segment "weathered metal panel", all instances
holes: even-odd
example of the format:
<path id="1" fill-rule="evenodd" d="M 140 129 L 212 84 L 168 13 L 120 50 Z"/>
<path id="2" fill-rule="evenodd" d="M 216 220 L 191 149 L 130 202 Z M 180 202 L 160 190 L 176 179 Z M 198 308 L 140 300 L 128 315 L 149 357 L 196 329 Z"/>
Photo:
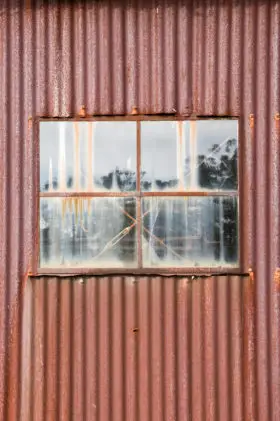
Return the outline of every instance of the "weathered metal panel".
<path id="1" fill-rule="evenodd" d="M 188 1 L 82 1 L 73 2 L 2 0 L 0 7 L 0 239 L 0 420 L 61 419 L 175 419 L 209 420 L 220 419 L 278 421 L 280 417 L 280 282 L 277 270 L 280 266 L 280 71 L 280 0 Z M 187 278 L 93 278 L 81 284 L 77 281 L 50 279 L 28 280 L 35 246 L 35 225 L 37 206 L 35 190 L 36 134 L 33 122 L 35 117 L 76 116 L 83 104 L 89 115 L 128 114 L 135 105 L 139 112 L 148 114 L 211 115 L 238 116 L 240 121 L 240 161 L 242 178 L 240 183 L 241 243 L 242 271 L 252 268 L 251 279 L 234 277 L 200 278 L 192 281 Z"/>
<path id="2" fill-rule="evenodd" d="M 134 276 L 112 276 L 108 277 L 80 277 L 68 278 L 50 277 L 30 278 L 27 282 L 23 310 L 23 322 L 25 326 L 22 338 L 23 353 L 21 358 L 22 380 L 20 386 L 22 420 L 85 419 L 149 419 L 216 420 L 218 415 L 227 420 L 233 414 L 235 420 L 243 420 L 247 405 L 243 391 L 248 385 L 248 379 L 243 370 L 250 366 L 249 354 L 243 353 L 246 341 L 251 339 L 248 331 L 251 321 L 249 297 L 253 290 L 249 276 L 186 277 Z"/>

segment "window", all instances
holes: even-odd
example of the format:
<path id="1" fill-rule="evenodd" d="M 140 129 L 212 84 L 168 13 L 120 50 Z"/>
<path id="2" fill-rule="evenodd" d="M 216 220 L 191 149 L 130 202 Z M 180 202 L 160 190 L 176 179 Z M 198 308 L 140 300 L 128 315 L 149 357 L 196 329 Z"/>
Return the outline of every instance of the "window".
<path id="1" fill-rule="evenodd" d="M 40 121 L 40 246 L 39 267 L 45 269 L 61 268 L 67 270 L 87 268 L 153 269 L 238 268 L 238 121 L 231 119 L 207 119 L 192 121 L 151 120 L 101 121 Z"/>

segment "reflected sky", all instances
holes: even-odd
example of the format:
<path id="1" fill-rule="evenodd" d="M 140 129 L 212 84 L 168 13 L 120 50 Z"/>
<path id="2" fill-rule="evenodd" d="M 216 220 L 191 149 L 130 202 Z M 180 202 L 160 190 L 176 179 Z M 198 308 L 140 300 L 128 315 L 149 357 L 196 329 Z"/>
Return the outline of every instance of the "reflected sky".
<path id="1" fill-rule="evenodd" d="M 48 191 L 50 187 L 54 190 L 67 191 L 91 191 L 95 190 L 128 191 L 134 191 L 136 187 L 136 139 L 137 135 L 136 122 L 58 122 L 40 122 L 40 185 L 41 191 Z M 195 190 L 204 189 L 237 189 L 237 152 L 238 124 L 237 120 L 200 120 L 195 122 L 195 129 L 190 128 L 193 123 L 186 120 L 183 124 L 183 145 L 179 146 L 178 123 L 174 121 L 149 121 L 141 122 L 141 188 L 145 191 L 176 190 L 180 188 Z"/>

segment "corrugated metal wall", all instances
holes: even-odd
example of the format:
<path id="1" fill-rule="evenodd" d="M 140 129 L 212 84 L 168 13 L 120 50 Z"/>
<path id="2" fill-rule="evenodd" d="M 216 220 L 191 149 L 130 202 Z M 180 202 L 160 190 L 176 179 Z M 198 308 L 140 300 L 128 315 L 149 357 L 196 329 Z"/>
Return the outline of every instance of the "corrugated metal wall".
<path id="1" fill-rule="evenodd" d="M 0 7 L 0 178 L 0 277 L 0 419 L 6 421 L 121 419 L 178 420 L 246 420 L 278 421 L 280 416 L 280 273 L 275 271 L 280 265 L 280 2 L 271 0 L 191 1 L 97 1 L 75 2 L 2 0 Z M 34 222 L 36 212 L 34 166 L 36 160 L 34 116 L 74 116 L 83 104 L 90 114 L 126 114 L 136 105 L 140 113 L 170 113 L 206 115 L 232 115 L 240 117 L 242 256 L 242 269 L 246 272 L 252 267 L 251 277 L 188 278 L 101 278 L 68 280 L 28 278 L 34 247 Z"/>
<path id="2" fill-rule="evenodd" d="M 203 278 L 123 277 L 104 277 L 65 279 L 51 278 L 33 278 L 26 287 L 26 304 L 23 316 L 23 338 L 21 398 L 21 419 L 28 420 L 159 420 L 218 420 L 243 420 L 244 389 L 249 386 L 246 367 L 249 363 L 249 353 L 244 353 L 245 336 L 250 340 L 249 319 L 252 306 L 249 277 L 227 276 Z M 248 307 L 243 315 L 244 303 Z"/>

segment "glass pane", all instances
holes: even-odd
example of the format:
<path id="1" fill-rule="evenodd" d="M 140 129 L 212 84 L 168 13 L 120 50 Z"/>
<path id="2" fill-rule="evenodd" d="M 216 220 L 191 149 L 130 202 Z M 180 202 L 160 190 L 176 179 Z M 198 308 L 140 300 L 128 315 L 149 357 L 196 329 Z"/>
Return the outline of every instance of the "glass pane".
<path id="1" fill-rule="evenodd" d="M 142 199 L 142 208 L 143 228 L 142 232 L 143 264 L 147 267 L 212 267 L 225 266 L 236 267 L 238 263 L 238 203 L 237 198 L 227 197 L 206 197 L 160 198 L 154 197 Z"/>
<path id="2" fill-rule="evenodd" d="M 136 200 L 132 198 L 103 198 L 85 199 L 63 198 L 40 199 L 40 267 L 47 267 L 121 267 L 136 267 L 137 263 L 136 218 Z"/>
<path id="3" fill-rule="evenodd" d="M 185 146 L 186 150 L 185 154 L 185 166 L 184 170 L 185 178 L 185 185 L 188 190 L 237 190 L 238 186 L 238 165 L 237 161 L 238 157 L 238 124 L 237 120 L 201 120 L 199 121 L 185 122 L 184 126 Z"/>
<path id="4" fill-rule="evenodd" d="M 91 191 L 93 185 L 92 162 L 92 143 L 93 123 L 89 122 L 42 122 L 40 125 L 40 191 L 49 191 L 53 190 L 62 192 L 67 191 Z"/>
<path id="5" fill-rule="evenodd" d="M 141 189 L 144 191 L 148 191 L 177 190 L 179 183 L 179 166 L 178 159 L 181 160 L 180 154 L 178 156 L 177 143 L 177 132 L 178 126 L 177 122 L 171 121 L 146 121 L 141 123 Z"/>
<path id="6" fill-rule="evenodd" d="M 136 188 L 136 146 L 137 128 L 135 122 L 98 122 L 94 124 L 94 137 L 93 160 L 94 182 L 95 190 L 106 191 L 106 190 L 117 191 L 134 191 Z"/>

